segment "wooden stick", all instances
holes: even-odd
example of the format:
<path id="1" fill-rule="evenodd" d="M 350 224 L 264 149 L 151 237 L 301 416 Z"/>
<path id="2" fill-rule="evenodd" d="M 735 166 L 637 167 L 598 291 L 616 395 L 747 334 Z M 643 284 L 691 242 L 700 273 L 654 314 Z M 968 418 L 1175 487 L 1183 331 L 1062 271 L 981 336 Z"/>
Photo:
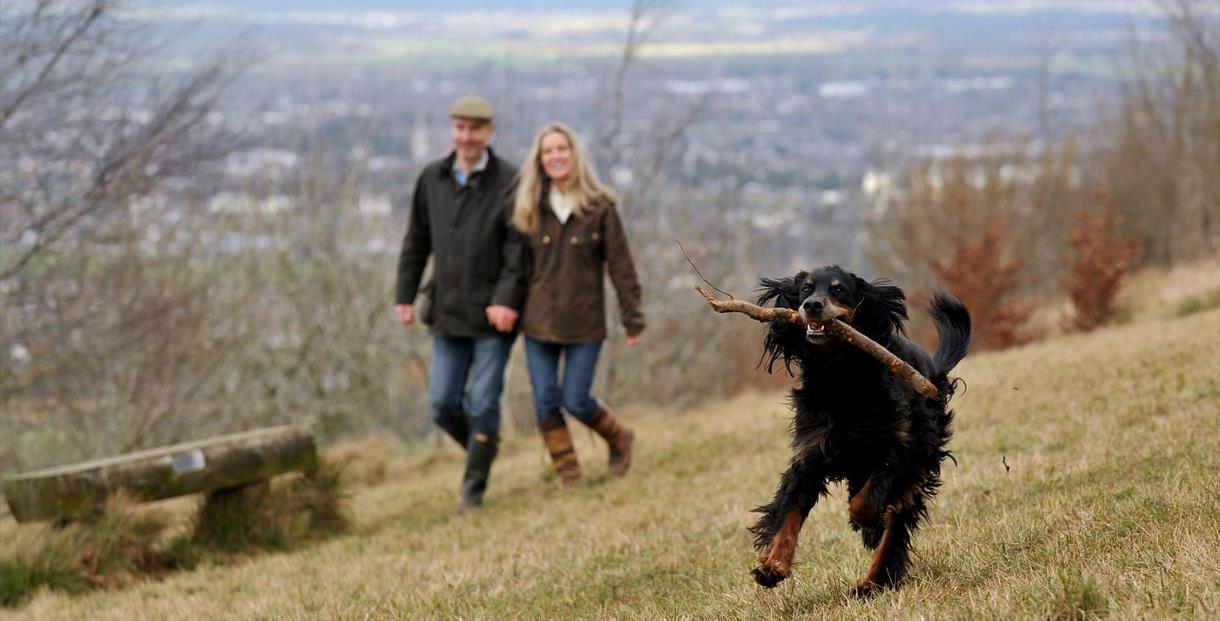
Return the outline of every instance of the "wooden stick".
<path id="1" fill-rule="evenodd" d="M 905 381 L 923 396 L 933 399 L 939 397 L 939 391 L 930 381 L 907 363 L 885 348 L 841 320 L 835 320 L 824 325 L 811 321 L 802 320 L 798 312 L 791 309 L 772 307 L 762 307 L 740 300 L 719 300 L 714 298 L 701 286 L 694 287 L 707 301 L 714 311 L 721 313 L 734 312 L 742 313 L 760 322 L 782 321 L 788 323 L 824 327 L 829 334 L 858 348 L 872 356 Z"/>

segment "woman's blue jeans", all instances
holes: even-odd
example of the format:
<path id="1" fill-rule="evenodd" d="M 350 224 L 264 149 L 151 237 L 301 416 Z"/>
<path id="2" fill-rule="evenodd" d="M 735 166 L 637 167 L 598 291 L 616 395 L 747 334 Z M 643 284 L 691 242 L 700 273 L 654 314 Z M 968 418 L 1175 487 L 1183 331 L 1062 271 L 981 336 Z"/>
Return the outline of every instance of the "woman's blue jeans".
<path id="1" fill-rule="evenodd" d="M 549 343 L 525 337 L 527 364 L 529 370 L 537 416 L 540 422 L 550 417 L 559 415 L 561 407 L 577 419 L 587 422 L 596 412 L 599 407 L 590 394 L 602 341 L 568 344 Z M 559 378 L 560 358 L 564 359 L 562 384 Z"/>

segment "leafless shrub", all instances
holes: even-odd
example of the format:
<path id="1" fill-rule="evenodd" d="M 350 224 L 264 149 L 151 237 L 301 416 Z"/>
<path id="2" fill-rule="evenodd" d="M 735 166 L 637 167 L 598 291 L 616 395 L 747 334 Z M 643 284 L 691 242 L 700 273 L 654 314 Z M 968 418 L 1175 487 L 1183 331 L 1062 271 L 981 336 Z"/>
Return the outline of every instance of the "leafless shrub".
<path id="1" fill-rule="evenodd" d="M 1100 189 L 1097 193 L 1098 206 L 1093 209 L 1081 208 L 1075 214 L 1075 221 L 1070 234 L 1070 243 L 1076 255 L 1067 259 L 1061 281 L 1071 300 L 1075 312 L 1070 321 L 1070 329 L 1088 331 L 1107 323 L 1114 315 L 1114 303 L 1123 276 L 1140 259 L 1141 245 L 1137 239 L 1119 237 L 1117 230 L 1121 223 L 1121 217 L 1115 213 L 1112 199 Z"/>

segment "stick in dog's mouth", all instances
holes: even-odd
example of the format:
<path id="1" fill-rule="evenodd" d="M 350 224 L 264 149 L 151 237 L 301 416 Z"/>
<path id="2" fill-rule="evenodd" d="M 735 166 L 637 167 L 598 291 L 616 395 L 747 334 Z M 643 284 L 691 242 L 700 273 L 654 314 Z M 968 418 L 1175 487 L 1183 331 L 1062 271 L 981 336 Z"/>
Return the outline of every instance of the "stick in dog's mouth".
<path id="1" fill-rule="evenodd" d="M 841 320 L 820 324 L 802 319 L 797 311 L 791 309 L 775 307 L 763 307 L 740 300 L 717 300 L 701 286 L 694 287 L 707 301 L 714 310 L 719 313 L 734 312 L 742 313 L 758 321 L 764 322 L 777 321 L 805 325 L 807 338 L 823 339 L 832 336 L 849 343 L 874 357 L 894 373 L 902 378 L 918 392 L 928 398 L 933 399 L 939 397 L 939 391 L 929 380 L 907 363 L 882 346 Z"/>

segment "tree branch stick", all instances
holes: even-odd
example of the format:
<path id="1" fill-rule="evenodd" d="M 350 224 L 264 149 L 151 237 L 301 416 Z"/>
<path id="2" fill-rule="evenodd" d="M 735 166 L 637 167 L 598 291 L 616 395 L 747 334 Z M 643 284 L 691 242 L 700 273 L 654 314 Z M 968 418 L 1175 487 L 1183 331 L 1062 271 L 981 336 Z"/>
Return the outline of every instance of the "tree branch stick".
<path id="1" fill-rule="evenodd" d="M 707 301 L 712 308 L 718 313 L 735 312 L 742 313 L 760 322 L 779 321 L 803 325 L 812 325 L 824 327 L 829 334 L 862 350 L 881 362 L 886 368 L 900 377 L 925 397 L 934 399 L 940 396 L 937 388 L 925 377 L 907 363 L 896 356 L 887 349 L 840 320 L 835 320 L 824 325 L 815 322 L 802 320 L 798 312 L 792 309 L 769 307 L 762 307 L 740 300 L 718 300 L 713 297 L 701 286 L 694 287 Z"/>

